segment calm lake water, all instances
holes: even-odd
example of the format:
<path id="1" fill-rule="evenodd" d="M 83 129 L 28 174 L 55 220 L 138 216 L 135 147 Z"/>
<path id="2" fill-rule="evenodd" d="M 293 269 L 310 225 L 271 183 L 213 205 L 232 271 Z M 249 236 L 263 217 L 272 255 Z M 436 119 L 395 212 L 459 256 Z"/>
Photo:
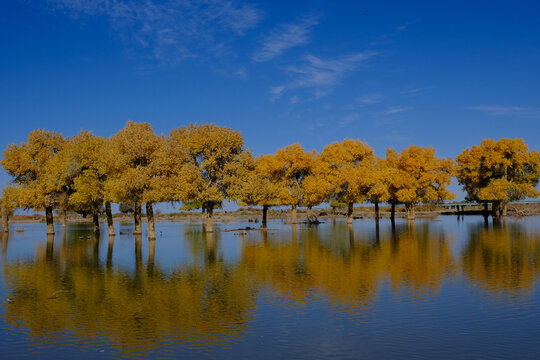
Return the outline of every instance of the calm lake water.
<path id="1" fill-rule="evenodd" d="M 94 239 L 88 225 L 69 225 L 64 235 L 58 226 L 56 237 L 47 239 L 44 224 L 13 224 L 10 235 L 2 239 L 0 295 L 0 346 L 2 359 L 26 357 L 83 359 L 106 358 L 231 358 L 285 359 L 472 358 L 538 359 L 540 355 L 540 292 L 537 288 L 540 274 L 540 217 L 510 218 L 505 223 L 485 225 L 482 217 L 471 216 L 461 220 L 450 216 L 418 221 L 412 226 L 398 220 L 393 228 L 388 220 L 381 220 L 378 228 L 373 220 L 355 220 L 353 229 L 340 220 L 311 227 L 270 222 L 268 232 L 217 232 L 207 237 L 198 223 L 157 222 L 157 240 L 132 236 L 132 224 L 117 224 L 115 241 L 111 243 L 103 226 L 101 239 Z M 254 223 L 218 224 L 220 230 L 249 226 Z M 13 231 L 23 226 L 23 233 Z"/>

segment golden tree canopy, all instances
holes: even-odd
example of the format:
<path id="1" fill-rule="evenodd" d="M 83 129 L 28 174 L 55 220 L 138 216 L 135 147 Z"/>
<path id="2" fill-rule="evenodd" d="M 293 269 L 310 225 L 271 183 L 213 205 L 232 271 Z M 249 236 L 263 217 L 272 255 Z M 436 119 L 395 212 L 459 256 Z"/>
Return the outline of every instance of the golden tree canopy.
<path id="1" fill-rule="evenodd" d="M 3 167 L 10 175 L 14 177 L 14 182 L 17 186 L 17 199 L 20 206 L 41 210 L 45 207 L 49 207 L 54 206 L 58 203 L 60 194 L 64 185 L 62 176 L 58 176 L 60 172 L 59 163 L 55 158 L 64 146 L 65 140 L 61 134 L 40 129 L 31 132 L 28 136 L 28 141 L 20 144 L 10 144 L 4 152 L 4 157 L 1 162 Z"/>
<path id="2" fill-rule="evenodd" d="M 535 151 L 530 151 L 522 139 L 503 139 L 497 141 L 490 139 L 483 140 L 479 146 L 475 145 L 470 149 L 465 149 L 457 158 L 457 179 L 467 193 L 468 200 L 503 201 L 519 200 L 528 197 L 538 197 L 540 194 L 536 188 L 540 175 L 540 154 Z"/>
<path id="3" fill-rule="evenodd" d="M 454 169 L 453 159 L 441 159 L 435 156 L 435 149 L 428 147 L 424 148 L 418 146 L 412 145 L 404 149 L 399 155 L 394 149 L 388 149 L 386 155 L 387 178 L 389 185 L 389 189 L 390 201 L 396 203 L 402 203 L 408 206 L 416 204 L 420 202 L 435 202 L 452 199 L 456 196 L 449 192 L 447 187 L 451 183 L 451 179 Z"/>
<path id="4" fill-rule="evenodd" d="M 211 124 L 192 124 L 171 131 L 169 136 L 172 141 L 182 146 L 190 159 L 191 163 L 198 169 L 201 185 L 197 194 L 196 202 L 212 207 L 219 206 L 229 195 L 229 189 L 234 178 L 242 166 L 242 158 L 244 151 L 244 142 L 240 133 L 232 129 Z"/>
<path id="5" fill-rule="evenodd" d="M 152 173 L 151 170 L 151 164 L 163 141 L 162 136 L 156 136 L 149 123 L 139 123 L 128 121 L 125 127 L 122 129 L 110 139 L 110 149 L 113 160 L 111 168 L 111 179 L 107 182 L 107 186 L 106 190 L 109 196 L 117 202 L 141 202 L 145 201 L 145 192 L 150 191 Z"/>
<path id="6" fill-rule="evenodd" d="M 273 182 L 277 189 L 277 201 L 282 205 L 300 205 L 303 201 L 303 195 L 302 182 L 312 173 L 315 151 L 305 152 L 299 143 L 295 143 L 278 150 L 275 155 L 269 154 L 260 157 L 257 163 L 257 171 L 263 174 L 267 174 L 271 182 Z"/>
<path id="7" fill-rule="evenodd" d="M 351 203 L 355 203 L 364 201 L 374 180 L 372 177 L 372 163 L 374 156 L 372 148 L 360 140 L 346 139 L 341 142 L 336 142 L 325 147 L 320 155 L 320 161 L 322 164 L 319 168 L 318 175 L 326 179 L 327 183 L 331 184 L 333 197 L 341 202 Z"/>

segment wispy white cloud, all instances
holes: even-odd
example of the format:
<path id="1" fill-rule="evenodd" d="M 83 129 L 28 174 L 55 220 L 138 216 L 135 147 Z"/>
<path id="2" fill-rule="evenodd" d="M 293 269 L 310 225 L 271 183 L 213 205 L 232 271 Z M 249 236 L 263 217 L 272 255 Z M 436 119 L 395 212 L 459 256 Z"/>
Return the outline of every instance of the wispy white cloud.
<path id="1" fill-rule="evenodd" d="M 517 106 L 508 106 L 486 105 L 481 106 L 473 106 L 469 107 L 469 109 L 478 111 L 483 112 L 491 116 L 505 116 L 521 118 L 540 119 L 540 108 L 536 108 Z"/>
<path id="2" fill-rule="evenodd" d="M 300 102 L 300 98 L 297 96 L 292 96 L 291 98 L 290 96 L 289 103 L 292 105 L 296 104 Z"/>
<path id="3" fill-rule="evenodd" d="M 379 53 L 372 51 L 367 51 L 350 55 L 330 59 L 328 58 L 324 59 L 313 55 L 306 55 L 302 65 L 289 66 L 285 69 L 291 80 L 288 84 L 282 85 L 271 89 L 280 88 L 282 93 L 291 89 L 304 88 L 311 88 L 316 99 L 326 96 L 332 92 L 334 87 L 340 82 L 345 75 L 357 69 L 359 65 Z"/>
<path id="4" fill-rule="evenodd" d="M 352 114 L 345 116 L 341 122 L 339 123 L 339 127 L 343 128 L 349 125 L 356 120 L 360 118 L 360 114 L 356 113 Z"/>
<path id="5" fill-rule="evenodd" d="M 270 101 L 274 101 L 279 99 L 282 96 L 285 89 L 285 86 L 275 86 L 270 88 L 270 94 L 272 95 L 270 99 Z"/>
<path id="6" fill-rule="evenodd" d="M 384 114 L 387 115 L 391 115 L 400 113 L 413 110 L 415 108 L 411 106 L 395 106 L 387 109 Z"/>
<path id="7" fill-rule="evenodd" d="M 264 62 L 273 59 L 282 55 L 285 50 L 307 43 L 309 40 L 309 35 L 313 27 L 318 24 L 320 16 L 309 16 L 296 23 L 281 24 L 262 40 L 263 46 L 253 54 L 252 59 L 257 62 Z"/>
<path id="8" fill-rule="evenodd" d="M 344 74 L 348 73 L 356 69 L 360 63 L 376 55 L 376 51 L 367 51 L 338 58 L 330 59 L 325 59 L 312 55 L 305 55 L 306 64 L 299 66 L 290 66 L 286 69 L 294 79 L 291 85 L 294 87 L 333 87 L 340 81 Z"/>
<path id="9" fill-rule="evenodd" d="M 377 94 L 376 93 L 372 94 L 367 94 L 360 96 L 355 99 L 356 103 L 362 106 L 368 106 L 383 102 L 386 98 L 386 96 L 381 94 Z"/>
<path id="10" fill-rule="evenodd" d="M 165 1 L 151 0 L 144 1 L 130 0 L 48 0 L 55 8 L 75 18 L 86 16 L 104 16 L 108 18 L 112 26 L 132 43 L 149 51 L 152 57 L 167 62 L 174 63 L 189 57 L 197 57 L 209 53 L 213 54 L 223 52 L 228 41 L 232 38 L 243 35 L 245 31 L 257 25 L 261 18 L 261 13 L 255 6 L 234 0 L 169 0 Z"/>
<path id="11" fill-rule="evenodd" d="M 406 31 L 409 25 L 409 23 L 406 23 L 402 25 L 396 27 L 395 30 L 398 34 L 399 33 Z"/>

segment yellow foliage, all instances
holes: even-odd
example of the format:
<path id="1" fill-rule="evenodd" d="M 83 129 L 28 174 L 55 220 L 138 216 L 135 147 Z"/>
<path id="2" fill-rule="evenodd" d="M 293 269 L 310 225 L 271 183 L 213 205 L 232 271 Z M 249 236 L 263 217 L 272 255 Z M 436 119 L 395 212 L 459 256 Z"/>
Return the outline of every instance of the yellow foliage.
<path id="1" fill-rule="evenodd" d="M 466 149 L 457 156 L 457 179 L 467 193 L 468 199 L 473 200 L 502 201 L 504 202 L 523 199 L 527 197 L 538 197 L 540 194 L 536 188 L 540 175 L 540 154 L 535 151 L 530 151 L 522 139 L 502 139 L 497 141 L 490 139 L 483 140 L 479 146 L 475 145 L 470 149 Z"/>
<path id="2" fill-rule="evenodd" d="M 389 197 L 389 201 L 395 203 L 402 203 L 409 207 L 413 206 L 420 202 L 435 202 L 452 199 L 456 196 L 448 191 L 447 186 L 451 183 L 451 179 L 454 169 L 453 161 L 450 159 L 440 159 L 435 156 L 435 149 L 430 147 L 424 148 L 412 145 L 404 149 L 399 155 L 394 149 L 388 149 L 386 155 L 386 176 L 388 183 Z"/>
<path id="3" fill-rule="evenodd" d="M 312 173 L 315 151 L 305 152 L 299 143 L 295 143 L 278 150 L 275 155 L 270 154 L 262 156 L 258 159 L 256 167 L 258 173 L 267 175 L 269 180 L 273 183 L 277 194 L 277 202 L 281 205 L 299 205 L 304 201 L 304 197 L 302 185 L 303 181 Z"/>
<path id="4" fill-rule="evenodd" d="M 21 207 L 25 207 L 32 208 L 39 211 L 46 207 L 51 207 L 57 204 L 59 200 L 59 195 L 64 184 L 62 182 L 63 177 L 59 176 L 58 162 L 54 160 L 56 156 L 64 147 L 65 141 L 61 134 L 47 131 L 42 129 L 38 129 L 30 132 L 27 141 L 18 145 L 14 144 L 10 144 L 4 152 L 4 157 L 1 163 L 5 170 L 14 177 L 14 182 L 17 186 L 17 201 Z"/>
<path id="5" fill-rule="evenodd" d="M 331 192 L 334 199 L 348 203 L 354 203 L 363 202 L 368 194 L 371 188 L 376 182 L 372 167 L 374 159 L 373 149 L 359 140 L 346 139 L 341 142 L 336 142 L 325 147 L 320 155 L 320 162 L 322 163 L 317 174 L 324 178 L 331 187 Z"/>
<path id="6" fill-rule="evenodd" d="M 198 170 L 200 185 L 193 201 L 202 203 L 207 208 L 213 208 L 221 205 L 222 201 L 229 197 L 229 189 L 235 178 L 241 170 L 243 162 L 244 143 L 240 132 L 225 127 L 221 127 L 213 124 L 191 124 L 188 126 L 179 128 L 171 131 L 169 138 L 174 142 L 183 147 L 192 164 Z"/>

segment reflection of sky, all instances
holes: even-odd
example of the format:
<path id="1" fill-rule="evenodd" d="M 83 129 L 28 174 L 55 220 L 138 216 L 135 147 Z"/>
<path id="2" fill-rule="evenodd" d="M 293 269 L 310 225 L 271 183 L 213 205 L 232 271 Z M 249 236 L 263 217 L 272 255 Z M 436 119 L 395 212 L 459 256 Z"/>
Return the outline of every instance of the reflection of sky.
<path id="1" fill-rule="evenodd" d="M 533 274 L 538 272 L 537 258 L 531 256 L 540 243 L 538 217 L 509 218 L 506 225 L 511 238 L 498 235 L 503 247 L 490 248 L 491 230 L 483 233 L 483 217 L 469 216 L 459 220 L 454 216 L 441 216 L 435 219 L 418 219 L 415 223 L 418 248 L 402 218 L 396 222 L 396 234 L 403 237 L 388 249 L 393 230 L 388 219 L 381 219 L 378 235 L 373 220 L 359 219 L 354 221 L 355 262 L 350 257 L 349 229 L 341 218 L 335 225 L 330 221 L 315 227 L 297 225 L 294 244 L 292 228 L 277 221 L 269 222 L 268 248 L 264 251 L 261 234 L 257 232 L 215 232 L 215 261 L 224 262 L 223 271 L 233 271 L 243 264 L 248 266 L 240 275 L 243 284 L 257 289 L 255 309 L 249 311 L 247 329 L 225 345 L 212 348 L 211 355 L 216 357 L 303 358 L 351 357 L 356 358 L 407 358 L 416 357 L 447 358 L 482 357 L 515 358 L 532 357 L 540 336 L 540 292 L 534 291 L 535 279 L 531 291 L 521 292 L 502 287 L 497 291 L 497 281 L 485 288 L 475 274 L 464 276 L 460 264 L 474 234 L 483 234 L 482 246 L 471 248 L 475 251 L 488 250 L 503 257 L 513 253 L 506 253 L 508 243 L 515 247 L 512 260 L 532 267 Z M 208 266 L 208 244 L 202 240 L 201 223 L 158 222 L 155 252 L 155 267 L 168 274 L 196 267 L 203 270 Z M 22 262 L 32 263 L 36 254 L 43 254 L 45 243 L 45 224 L 15 224 L 25 229 L 23 233 L 11 232 L 2 268 Z M 349 289 L 334 288 L 340 279 L 326 278 L 325 270 L 332 276 L 344 276 L 363 267 L 376 269 L 379 280 L 374 283 L 374 292 L 364 301 L 350 301 L 340 295 L 350 295 Z M 130 223 L 116 225 L 112 269 L 129 274 L 135 273 L 135 244 Z M 79 246 L 86 246 L 88 251 L 75 254 L 93 257 L 90 225 L 68 225 L 67 248 L 75 250 Z M 10 355 L 18 346 L 30 344 L 25 332 L 13 329 L 1 316 L 0 327 L 18 343 L 9 343 L 6 338 L 0 339 L 0 344 Z M 208 355 L 209 349 L 187 348 L 169 339 L 160 344 L 157 351 L 163 354 L 180 353 L 196 357 Z M 96 346 L 109 352 L 114 350 L 107 345 L 107 339 L 84 343 L 76 334 L 66 335 L 61 332 L 59 341 L 83 347 L 89 357 Z M 379 262 L 390 270 L 394 261 L 400 262 L 396 268 L 403 270 L 403 280 L 398 287 L 379 267 Z M 456 272 L 444 273 L 447 263 L 436 261 L 438 256 L 445 256 L 441 243 L 449 244 L 451 262 L 458 264 Z M 58 356 L 57 349 L 46 344 L 54 344 L 54 337 L 44 340 L 37 336 L 46 347 L 36 350 L 48 357 Z M 99 250 L 100 266 L 105 266 L 108 242 L 104 225 Z M 296 255 L 320 257 L 320 264 L 311 262 L 304 267 L 294 268 Z M 53 260 L 62 262 L 62 234 L 58 227 Z M 143 227 L 141 259 L 146 268 L 149 256 L 149 244 Z M 407 260 L 408 251 L 422 250 L 425 245 L 431 258 Z M 215 224 L 221 230 L 253 226 L 253 223 Z M 434 272 L 433 278 L 417 272 L 425 264 L 431 265 L 424 269 Z M 267 265 L 282 265 L 267 270 L 256 267 L 258 259 Z M 256 276 L 271 275 L 266 282 L 258 284 Z M 1 300 L 11 295 L 5 294 L 3 280 L 0 285 Z M 296 294 L 289 284 L 298 284 L 300 291 Z M 352 284 L 355 290 L 362 292 L 363 287 Z M 208 291 L 212 290 L 211 276 L 208 280 Z M 425 279 L 441 283 L 435 284 L 424 283 Z M 512 264 L 500 263 L 503 269 Z M 385 257 L 376 251 L 379 246 Z M 330 265 L 336 268 L 317 268 Z M 253 266 L 255 273 L 247 272 Z M 354 270 L 347 266 L 360 266 Z"/>

